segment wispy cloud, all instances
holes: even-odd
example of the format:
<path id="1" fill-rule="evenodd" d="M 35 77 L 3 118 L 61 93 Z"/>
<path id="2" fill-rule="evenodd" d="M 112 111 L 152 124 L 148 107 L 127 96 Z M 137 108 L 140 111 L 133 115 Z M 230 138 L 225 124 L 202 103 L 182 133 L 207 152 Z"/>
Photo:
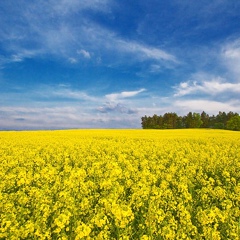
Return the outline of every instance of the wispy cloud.
<path id="1" fill-rule="evenodd" d="M 102 113 L 111 113 L 130 114 L 134 114 L 138 113 L 138 111 L 136 107 L 134 108 L 128 107 L 132 105 L 132 100 L 130 104 L 129 100 L 128 102 L 129 98 L 138 98 L 138 95 L 147 90 L 142 88 L 143 89 L 141 89 L 134 91 L 125 91 L 118 93 L 113 93 L 105 95 L 103 100 L 108 100 L 101 106 L 97 107 L 97 111 L 101 112 Z"/>
<path id="2" fill-rule="evenodd" d="M 91 96 L 85 92 L 83 91 L 74 90 L 69 88 L 65 88 L 59 88 L 51 91 L 52 95 L 52 96 L 56 96 L 61 98 L 70 99 L 80 100 L 84 101 L 97 102 L 99 101 L 99 99 L 93 96 Z M 45 93 L 46 95 L 46 92 Z"/>
<path id="3" fill-rule="evenodd" d="M 2 112 L 4 117 L 0 121 L 0 125 L 2 129 L 19 129 L 23 128 L 28 129 L 42 129 L 55 128 L 53 129 L 60 128 L 68 128 L 80 126 L 85 123 L 89 120 L 90 116 L 84 118 L 84 120 L 80 117 L 81 108 L 79 107 L 36 107 L 30 106 L 32 107 L 0 107 L 0 111 Z M 21 119 L 21 121 L 18 120 Z"/>
<path id="4" fill-rule="evenodd" d="M 170 54 L 163 50 L 155 47 L 148 46 L 134 42 L 130 41 L 126 41 L 119 39 L 115 39 L 116 45 L 121 52 L 131 53 L 138 54 L 139 58 L 141 58 L 141 60 L 145 60 L 150 59 L 160 61 L 168 61 L 172 62 L 177 63 L 178 61 L 174 55 Z"/>
<path id="5" fill-rule="evenodd" d="M 106 95 L 95 96 L 87 93 L 86 91 L 73 89 L 69 84 L 61 84 L 57 85 L 45 86 L 46 85 L 39 86 L 38 90 L 34 89 L 32 90 L 28 89 L 24 94 L 19 95 L 14 92 L 12 93 L 3 94 L 3 101 L 8 102 L 8 106 L 0 106 L 1 117 L 0 122 L 1 129 L 19 129 L 24 128 L 26 129 L 73 128 L 140 128 L 140 114 L 136 105 L 137 101 L 137 95 L 146 90 L 144 89 L 140 89 L 136 91 L 127 91 L 118 93 L 110 98 L 115 100 L 118 102 L 108 102 Z M 22 100 L 19 105 L 16 101 L 20 96 Z M 15 101 L 8 101 L 9 99 L 15 99 Z M 126 100 L 122 102 L 121 100 Z"/>
<path id="6" fill-rule="evenodd" d="M 222 48 L 222 58 L 223 64 L 227 66 L 228 70 L 234 74 L 235 80 L 240 82 L 240 38 L 236 39 L 237 40 L 227 42 Z"/>
<path id="7" fill-rule="evenodd" d="M 78 60 L 75 58 L 70 57 L 69 59 L 68 59 L 70 63 L 74 64 L 78 63 Z"/>
<path id="8" fill-rule="evenodd" d="M 53 105 L 58 104 L 62 104 L 63 106 L 70 102 L 72 103 L 72 106 L 75 106 L 81 102 L 81 105 L 85 107 L 87 106 L 90 107 L 95 104 L 104 99 L 90 94 L 85 90 L 74 89 L 70 84 L 66 84 L 62 83 L 63 84 L 39 85 L 37 89 L 30 90 L 26 89 L 24 89 L 25 93 L 21 93 L 21 97 L 27 101 L 33 102 L 37 100 L 39 105 L 42 102 L 48 102 L 48 104 L 54 103 L 53 104 Z M 10 97 L 12 96 L 10 93 Z"/>
<path id="9" fill-rule="evenodd" d="M 83 49 L 79 50 L 76 52 L 81 55 L 85 58 L 90 59 L 91 58 L 91 54 L 87 51 Z"/>
<path id="10" fill-rule="evenodd" d="M 182 99 L 180 100 L 176 100 L 174 103 L 174 107 L 180 109 L 181 111 L 186 113 L 190 111 L 193 111 L 201 113 L 203 111 L 204 111 L 211 114 L 215 114 L 221 111 L 229 112 L 227 111 L 239 112 L 240 109 L 239 104 L 239 100 L 238 102 L 234 101 L 224 102 L 210 100 L 196 99 L 186 100 Z"/>
<path id="11" fill-rule="evenodd" d="M 135 109 L 129 108 L 123 104 L 117 103 L 119 104 L 112 103 L 108 102 L 110 103 L 105 103 L 104 105 L 97 108 L 97 112 L 98 111 L 102 113 L 110 113 L 114 112 L 124 114 L 136 114 L 137 112 L 137 110 Z"/>
<path id="12" fill-rule="evenodd" d="M 60 128 L 141 128 L 141 117 L 145 115 L 162 114 L 166 112 L 175 112 L 179 114 L 185 114 L 190 111 L 194 111 L 198 112 L 205 111 L 210 114 L 215 114 L 219 111 L 227 111 L 240 112 L 240 100 L 232 100 L 222 101 L 207 99 L 204 100 L 199 98 L 184 99 L 183 97 L 175 97 L 171 96 L 167 97 L 154 96 L 151 94 L 138 98 L 138 93 L 141 89 L 137 91 L 127 91 L 123 94 L 117 93 L 122 97 L 113 99 L 121 102 L 106 102 L 106 95 L 96 97 L 88 94 L 86 92 L 73 90 L 70 85 L 62 85 L 48 88 L 46 87 L 42 88 L 43 92 L 41 94 L 41 89 L 37 92 L 26 92 L 26 96 L 20 95 L 27 104 L 22 105 L 14 102 L 12 106 L 0 106 L 1 117 L 0 122 L 1 129 L 47 129 L 51 128 L 55 129 Z M 12 98 L 16 97 L 16 93 L 4 97 Z M 67 98 L 72 101 L 66 101 Z M 46 100 L 49 101 L 46 105 Z"/>
<path id="13" fill-rule="evenodd" d="M 116 115 L 114 116 L 104 115 L 100 113 L 100 115 L 94 115 L 90 112 L 85 112 L 85 109 L 79 106 L 72 107 L 66 106 L 59 106 L 57 107 L 0 107 L 0 111 L 2 116 L 0 120 L 0 129 L 56 129 L 79 128 L 138 128 L 140 125 L 140 120 L 138 116 L 131 114 L 126 114 L 126 116 L 121 115 L 121 116 Z"/>
<path id="14" fill-rule="evenodd" d="M 100 0 L 102 1 L 96 0 L 80 0 L 82 1 L 74 0 L 62 0 L 58 1 L 54 0 L 50 2 L 52 2 L 53 9 L 59 13 L 61 15 L 75 12 L 81 10 L 87 9 L 91 9 L 99 11 L 110 11 L 110 9 L 109 5 L 110 5 L 112 1 L 110 0 Z"/>
<path id="15" fill-rule="evenodd" d="M 116 101 L 121 99 L 133 97 L 147 90 L 143 88 L 142 89 L 135 91 L 124 91 L 119 93 L 115 93 L 107 94 L 105 97 L 110 101 Z"/>
<path id="16" fill-rule="evenodd" d="M 182 82 L 178 85 L 174 87 L 176 92 L 175 92 L 174 96 L 176 97 L 195 94 L 200 94 L 202 93 L 210 95 L 216 95 L 224 93 L 240 93 L 240 83 L 234 83 L 228 82 L 224 79 L 220 77 L 213 77 L 209 79 L 205 78 L 201 80 L 189 80 L 185 82 Z"/>
<path id="17" fill-rule="evenodd" d="M 58 58 L 64 59 L 72 63 L 77 63 L 79 56 L 86 58 L 99 63 L 99 58 L 104 59 L 108 63 L 121 62 L 120 59 L 125 58 L 135 62 L 150 61 L 155 61 L 164 66 L 168 65 L 163 63 L 177 64 L 178 60 L 174 54 L 169 53 L 165 50 L 146 44 L 120 37 L 113 31 L 111 31 L 88 18 L 84 11 L 90 9 L 108 14 L 111 10 L 112 1 L 108 0 L 100 1 L 96 0 L 84 1 L 79 2 L 75 0 L 67 1 L 63 0 L 59 1 L 53 0 L 49 2 L 42 2 L 22 4 L 21 8 L 15 9 L 14 14 L 15 22 L 11 26 L 11 30 L 9 31 L 9 24 L 3 23 L 1 26 L 0 37 L 4 43 L 5 52 L 13 57 L 6 57 L 10 61 L 23 61 L 25 58 L 51 55 Z M 5 16 L 12 16 L 6 5 L 5 8 L 6 13 Z M 76 17 L 69 17 L 72 15 Z"/>

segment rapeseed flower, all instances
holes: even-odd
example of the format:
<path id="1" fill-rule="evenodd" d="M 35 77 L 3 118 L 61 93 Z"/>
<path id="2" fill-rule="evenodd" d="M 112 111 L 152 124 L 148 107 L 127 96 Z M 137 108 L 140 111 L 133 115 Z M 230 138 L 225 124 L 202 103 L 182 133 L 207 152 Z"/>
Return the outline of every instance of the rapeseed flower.
<path id="1" fill-rule="evenodd" d="M 238 132 L 234 132 L 218 130 L 201 130 L 196 130 L 78 130 L 58 131 L 0 132 L 0 239 L 112 239 L 217 239 L 240 239 L 240 170 L 240 136 Z"/>

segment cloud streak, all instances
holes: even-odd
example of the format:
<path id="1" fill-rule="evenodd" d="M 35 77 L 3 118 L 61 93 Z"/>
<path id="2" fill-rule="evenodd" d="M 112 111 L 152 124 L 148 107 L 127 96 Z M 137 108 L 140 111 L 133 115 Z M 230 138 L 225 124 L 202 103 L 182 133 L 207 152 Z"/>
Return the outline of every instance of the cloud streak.
<path id="1" fill-rule="evenodd" d="M 112 55 L 114 55 L 118 64 L 120 59 L 131 56 L 131 61 L 137 62 L 142 61 L 155 61 L 160 62 L 164 65 L 164 61 L 173 64 L 178 64 L 177 58 L 173 55 L 164 50 L 134 41 L 125 39 L 118 36 L 113 32 L 105 28 L 92 20 L 86 15 L 85 10 L 93 10 L 99 12 L 103 12 L 107 15 L 111 10 L 112 1 L 108 0 L 103 1 L 93 0 L 80 2 L 75 0 L 67 1 L 64 0 L 58 1 L 53 0 L 48 2 L 27 3 L 21 2 L 22 6 L 11 11 L 15 13 L 15 22 L 9 32 L 8 26 L 5 22 L 1 23 L 2 29 L 0 36 L 4 44 L 7 55 L 5 63 L 20 61 L 24 61 L 24 59 L 38 57 L 39 55 L 47 57 L 50 55 L 66 60 L 72 63 L 78 63 L 79 56 L 94 61 L 100 58 L 104 58 L 106 62 L 111 55 L 111 64 L 113 60 Z M 5 4 L 6 16 L 12 16 L 11 12 Z M 75 13 L 79 24 L 75 24 L 75 20 L 69 17 Z"/>
<path id="2" fill-rule="evenodd" d="M 135 91 L 125 91 L 118 93 L 113 93 L 105 95 L 106 99 L 108 99 L 110 101 L 115 101 L 123 99 L 128 98 L 134 97 L 143 92 L 147 90 L 143 88 L 142 89 Z"/>
<path id="3" fill-rule="evenodd" d="M 128 53 L 138 54 L 140 59 L 144 60 L 153 59 L 151 60 L 162 61 L 168 61 L 176 64 L 178 61 L 174 55 L 167 53 L 167 52 L 157 48 L 143 45 L 136 42 L 127 41 L 115 39 L 116 45 L 120 51 Z"/>

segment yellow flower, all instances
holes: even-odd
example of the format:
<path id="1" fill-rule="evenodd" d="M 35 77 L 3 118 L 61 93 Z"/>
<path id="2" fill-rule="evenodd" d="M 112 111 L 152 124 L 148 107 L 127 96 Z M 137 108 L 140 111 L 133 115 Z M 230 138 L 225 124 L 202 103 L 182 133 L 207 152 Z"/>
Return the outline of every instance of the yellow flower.
<path id="1" fill-rule="evenodd" d="M 0 220 L 0 239 L 7 239 L 78 239 L 180 239 L 237 239 L 239 235 L 240 199 L 240 187 L 238 183 L 240 163 L 239 153 L 240 145 L 240 133 L 220 130 L 188 129 L 186 130 L 148 130 L 76 130 L 60 131 L 0 132 L 0 180 Z"/>

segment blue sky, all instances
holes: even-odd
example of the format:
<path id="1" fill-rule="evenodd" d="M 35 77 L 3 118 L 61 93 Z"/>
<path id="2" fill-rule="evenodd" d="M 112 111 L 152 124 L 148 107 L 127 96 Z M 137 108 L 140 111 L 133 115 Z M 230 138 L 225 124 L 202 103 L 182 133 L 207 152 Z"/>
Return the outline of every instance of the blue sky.
<path id="1" fill-rule="evenodd" d="M 165 1 L 159 0 L 51 0 L 1 0 L 0 6 L 0 129 L 46 129 L 69 128 L 141 128 L 141 117 L 145 115 L 162 114 L 166 112 L 175 112 L 180 115 L 186 114 L 190 111 L 199 112 L 205 111 L 210 114 L 216 114 L 220 111 L 240 112 L 240 1 L 225 0 L 201 1 L 179 0 Z"/>

